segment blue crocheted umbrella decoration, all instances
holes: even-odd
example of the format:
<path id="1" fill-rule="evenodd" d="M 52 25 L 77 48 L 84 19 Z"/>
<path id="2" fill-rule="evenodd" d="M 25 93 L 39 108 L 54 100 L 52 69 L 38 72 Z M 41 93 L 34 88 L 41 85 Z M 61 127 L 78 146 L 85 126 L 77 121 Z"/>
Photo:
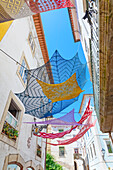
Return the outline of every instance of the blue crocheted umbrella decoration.
<path id="1" fill-rule="evenodd" d="M 64 109 L 70 105 L 74 102 L 77 101 L 79 96 L 71 99 L 69 100 L 65 100 L 53 102 L 43 93 L 41 86 L 37 83 L 36 79 L 40 80 L 43 82 L 51 84 L 59 84 L 64 82 L 70 78 L 75 72 L 76 74 L 76 78 L 78 85 L 82 90 L 87 80 L 86 79 L 86 70 L 87 64 L 82 64 L 79 58 L 78 53 L 71 59 L 69 60 L 62 58 L 57 49 L 51 58 L 47 63 L 40 67 L 35 69 L 30 70 L 26 70 L 27 78 L 27 85 L 25 91 L 21 92 L 23 93 L 16 94 L 25 106 L 25 114 L 29 114 L 34 116 L 38 118 L 42 118 L 46 117 L 51 116 L 62 111 Z"/>

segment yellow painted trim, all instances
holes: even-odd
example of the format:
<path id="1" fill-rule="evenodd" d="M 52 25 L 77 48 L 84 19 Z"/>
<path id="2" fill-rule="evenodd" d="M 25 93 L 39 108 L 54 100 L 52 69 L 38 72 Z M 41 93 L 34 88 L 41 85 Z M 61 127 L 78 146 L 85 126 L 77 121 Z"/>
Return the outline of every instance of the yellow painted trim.
<path id="1" fill-rule="evenodd" d="M 8 30 L 13 21 L 7 21 L 9 22 L 0 23 L 0 42 Z"/>

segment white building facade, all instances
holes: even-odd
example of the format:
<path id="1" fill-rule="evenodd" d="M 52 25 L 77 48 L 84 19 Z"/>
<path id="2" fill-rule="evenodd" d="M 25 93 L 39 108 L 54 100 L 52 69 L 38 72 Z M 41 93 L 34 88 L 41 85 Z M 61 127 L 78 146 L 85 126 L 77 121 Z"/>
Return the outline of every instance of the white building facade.
<path id="1" fill-rule="evenodd" d="M 82 153 L 82 150 L 80 150 L 80 143 L 81 142 L 77 141 L 73 143 L 68 145 L 57 145 L 59 146 L 48 145 L 48 150 L 50 154 L 54 157 L 56 162 L 60 164 L 63 168 L 65 170 L 81 170 L 85 169 L 83 167 L 83 161 L 81 160 L 75 159 L 75 154 Z M 55 133 L 59 133 L 67 130 L 71 128 L 71 126 L 67 126 L 55 125 L 54 126 L 52 125 L 50 129 L 51 129 L 51 132 Z M 64 140 L 72 138 L 79 132 L 79 129 L 77 128 L 74 130 L 69 134 L 68 134 L 61 138 L 58 138 L 51 140 L 51 143 L 57 143 L 57 140 Z"/>
<path id="2" fill-rule="evenodd" d="M 86 153 L 84 156 L 84 158 L 86 162 L 87 166 L 86 164 L 87 169 L 92 170 L 111 170 L 113 169 L 113 146 L 108 133 L 101 133 L 98 121 L 97 119 L 96 125 L 88 130 L 88 131 L 84 136 L 84 146 Z M 80 111 L 79 111 L 81 115 L 85 108 L 85 104 L 86 106 L 90 97 L 91 100 L 91 104 L 90 105 L 93 110 L 94 110 L 93 97 L 93 95 L 89 94 L 85 94 L 83 97 L 82 103 L 81 106 Z M 95 111 L 93 111 L 92 116 L 92 122 L 94 122 L 97 118 Z"/>
<path id="3" fill-rule="evenodd" d="M 38 40 L 34 22 L 33 17 L 26 17 L 28 18 L 19 19 L 14 21 L 10 24 L 9 28 L 6 32 L 1 39 L 0 44 L 0 103 L 0 170 L 15 170 L 13 169 L 22 170 L 39 170 L 45 169 L 46 147 L 45 139 L 35 137 L 32 133 L 33 126 L 22 123 L 28 121 L 34 121 L 34 117 L 29 115 L 24 114 L 24 107 L 20 100 L 16 97 L 15 93 L 19 93 L 25 90 L 26 84 L 26 75 L 24 72 L 24 68 L 31 69 L 36 68 L 44 64 L 44 61 L 40 45 Z M 2 28 L 6 29 L 6 26 L 3 22 Z M 1 28 L 0 34 L 4 34 L 3 33 Z M 40 22 L 39 25 L 40 28 Z"/>

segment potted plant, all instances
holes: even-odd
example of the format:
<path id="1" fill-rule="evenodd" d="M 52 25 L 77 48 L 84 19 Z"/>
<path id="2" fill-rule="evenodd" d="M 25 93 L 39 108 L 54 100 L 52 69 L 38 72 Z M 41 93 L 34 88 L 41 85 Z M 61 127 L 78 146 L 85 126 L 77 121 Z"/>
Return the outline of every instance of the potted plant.
<path id="1" fill-rule="evenodd" d="M 18 131 L 15 129 L 10 125 L 6 122 L 5 121 L 2 132 L 5 134 L 10 138 L 16 140 L 16 139 L 18 136 Z"/>

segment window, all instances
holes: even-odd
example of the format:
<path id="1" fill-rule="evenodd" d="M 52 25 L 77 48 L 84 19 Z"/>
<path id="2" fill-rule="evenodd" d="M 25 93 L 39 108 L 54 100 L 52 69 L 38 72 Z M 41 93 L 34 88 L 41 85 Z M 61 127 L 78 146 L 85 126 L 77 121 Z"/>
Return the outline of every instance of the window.
<path id="1" fill-rule="evenodd" d="M 33 55 L 35 51 L 35 44 L 32 33 L 30 32 L 28 37 L 28 41 L 32 52 Z"/>
<path id="2" fill-rule="evenodd" d="M 1 127 L 2 127 L 1 131 L 0 140 L 1 140 L 6 143 L 10 145 L 15 147 L 16 149 L 17 145 L 18 137 L 21 124 L 22 120 L 23 112 L 24 114 L 24 109 L 23 107 L 17 98 L 13 93 L 14 92 L 10 91 L 9 95 L 4 111 L 1 121 Z"/>
<path id="3" fill-rule="evenodd" d="M 5 121 L 3 126 L 2 133 L 5 133 L 3 134 L 7 135 L 7 137 L 14 140 L 15 142 L 18 136 L 18 130 L 17 128 L 21 113 L 21 110 L 16 102 L 17 101 L 13 98 L 10 99 L 10 100 L 8 109 L 6 115 Z"/>
<path id="4" fill-rule="evenodd" d="M 79 152 L 78 153 L 78 148 L 74 148 L 74 153 L 78 154 Z"/>
<path id="5" fill-rule="evenodd" d="M 110 140 L 106 140 L 106 142 L 107 148 L 109 153 L 113 153 L 113 148 Z"/>
<path id="6" fill-rule="evenodd" d="M 6 122 L 10 124 L 13 128 L 16 128 L 18 123 L 19 115 L 20 110 L 12 98 L 11 101 L 7 114 L 6 118 Z"/>
<path id="7" fill-rule="evenodd" d="M 29 67 L 27 63 L 27 61 L 25 57 L 24 52 L 21 58 L 21 62 L 20 60 L 21 65 L 19 65 L 17 72 L 17 74 L 19 77 L 21 81 L 25 88 L 27 81 L 27 73 L 24 71 L 27 69 L 29 69 Z"/>
<path id="8" fill-rule="evenodd" d="M 26 83 L 27 79 L 27 74 L 28 73 L 24 72 L 26 67 L 25 59 L 23 59 L 22 62 L 22 66 L 21 66 L 19 71 L 20 75 L 22 78 L 24 82 L 24 85 Z"/>
<path id="9" fill-rule="evenodd" d="M 87 135 L 89 138 L 89 131 L 87 131 Z"/>
<path id="10" fill-rule="evenodd" d="M 96 157 L 96 152 L 94 142 L 93 145 L 94 154 Z"/>
<path id="11" fill-rule="evenodd" d="M 59 147 L 59 155 L 60 157 L 64 157 L 65 153 L 65 148 L 63 147 Z"/>
<path id="12" fill-rule="evenodd" d="M 85 133 L 85 137 L 87 141 L 87 133 Z"/>
<path id="13" fill-rule="evenodd" d="M 85 37 L 84 39 L 85 49 L 86 53 L 88 53 L 88 48 Z"/>
<path id="14" fill-rule="evenodd" d="M 64 130 L 63 129 L 59 129 L 59 133 L 63 132 Z"/>
<path id="15" fill-rule="evenodd" d="M 41 146 L 37 145 L 37 156 L 41 158 L 41 154 L 42 150 L 41 152 Z"/>
<path id="16" fill-rule="evenodd" d="M 92 132 L 90 127 L 90 129 L 90 135 Z"/>
<path id="17" fill-rule="evenodd" d="M 59 131 L 59 133 L 63 132 L 65 130 L 62 129 L 57 130 Z M 64 138 L 63 136 L 62 139 Z"/>
<path id="18" fill-rule="evenodd" d="M 42 160 L 40 159 L 42 155 L 42 138 L 40 137 L 37 138 L 37 142 L 36 155 L 36 159 L 40 161 Z"/>
<path id="19" fill-rule="evenodd" d="M 88 150 L 88 155 L 89 159 L 91 159 L 90 154 L 90 150 L 88 148 L 87 152 Z"/>
<path id="20" fill-rule="evenodd" d="M 90 145 L 91 156 L 93 159 L 93 156 L 92 147 Z"/>

